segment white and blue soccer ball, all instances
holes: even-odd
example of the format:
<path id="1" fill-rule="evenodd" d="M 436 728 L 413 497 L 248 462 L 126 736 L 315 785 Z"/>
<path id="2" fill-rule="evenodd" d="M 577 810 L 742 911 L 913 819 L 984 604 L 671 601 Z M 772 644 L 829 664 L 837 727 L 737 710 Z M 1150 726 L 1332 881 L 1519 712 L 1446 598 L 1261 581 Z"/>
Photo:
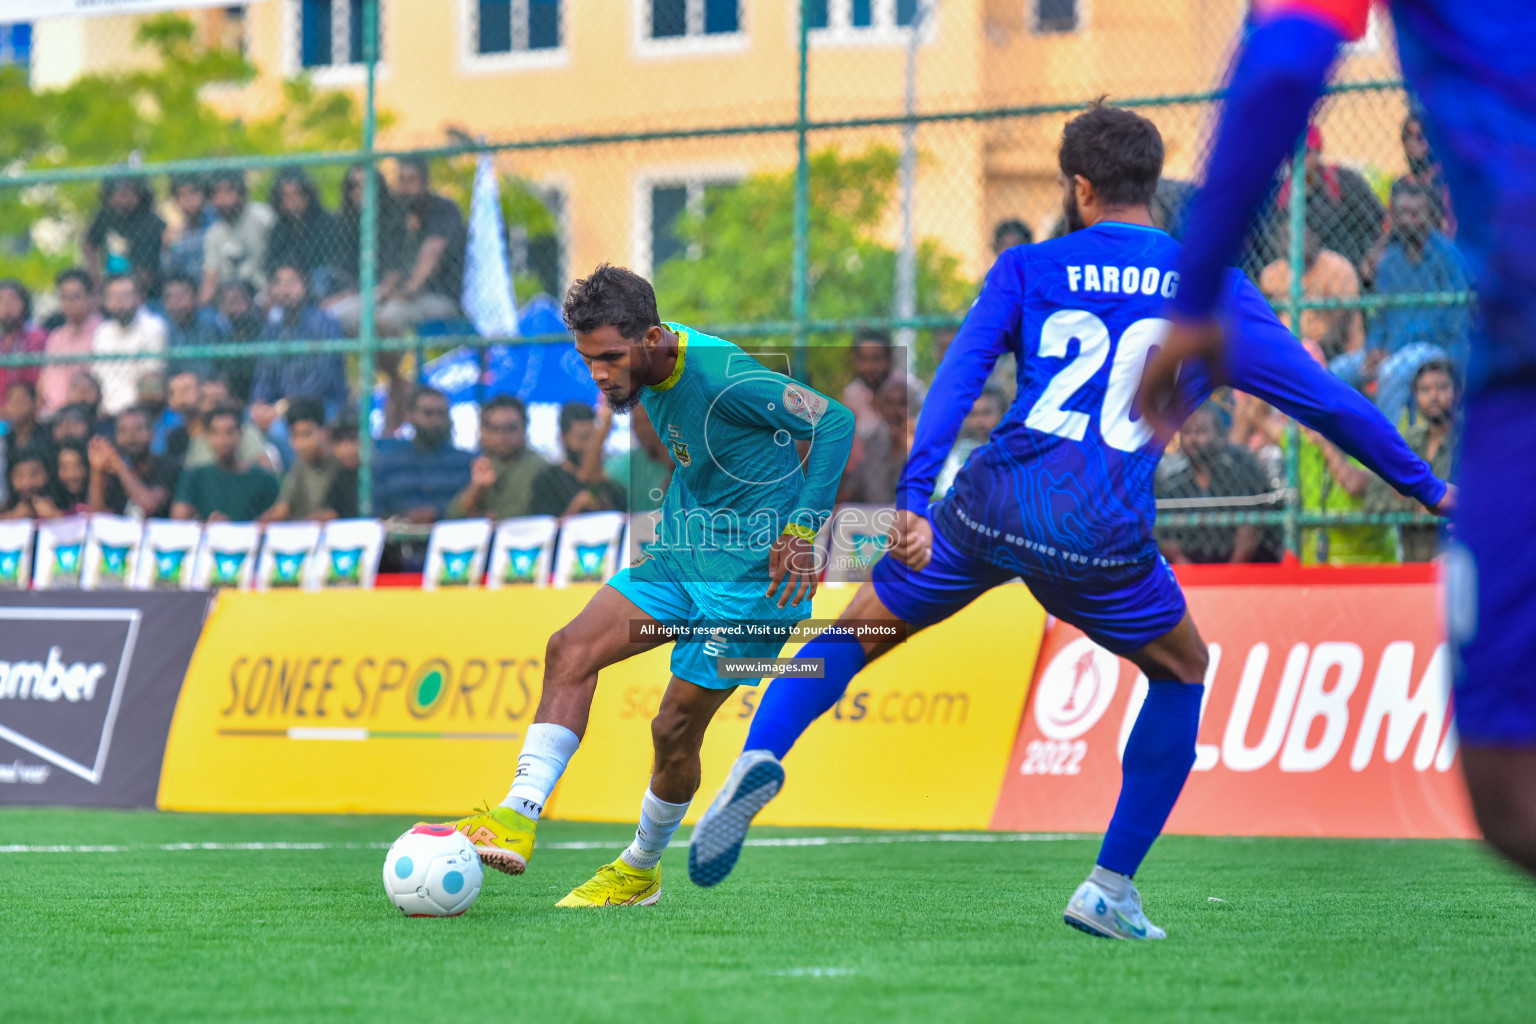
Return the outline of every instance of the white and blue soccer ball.
<path id="1" fill-rule="evenodd" d="M 383 867 L 383 880 L 388 898 L 405 915 L 415 917 L 441 917 L 461 915 L 476 901 L 483 882 L 483 870 L 478 854 L 466 836 L 446 825 L 420 824 L 400 836 L 390 847 Z"/>

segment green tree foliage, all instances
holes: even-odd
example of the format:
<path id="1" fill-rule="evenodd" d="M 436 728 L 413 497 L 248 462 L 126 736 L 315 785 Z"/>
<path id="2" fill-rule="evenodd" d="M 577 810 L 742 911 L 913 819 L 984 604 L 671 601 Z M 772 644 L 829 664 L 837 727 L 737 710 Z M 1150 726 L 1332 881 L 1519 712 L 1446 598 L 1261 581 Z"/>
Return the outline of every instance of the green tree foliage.
<path id="1" fill-rule="evenodd" d="M 703 325 L 791 319 L 793 312 L 792 291 L 794 171 L 753 174 L 735 187 L 716 191 L 704 210 L 682 216 L 676 230 L 690 253 L 671 259 L 654 272 L 659 308 L 667 318 Z M 810 158 L 809 273 L 808 310 L 813 320 L 892 316 L 894 309 L 896 250 L 881 240 L 879 229 L 890 214 L 896 193 L 899 158 L 894 148 L 874 146 L 852 155 L 828 147 Z M 917 249 L 917 307 L 920 315 L 963 312 L 974 294 L 973 284 L 962 277 L 958 258 L 931 239 L 922 239 Z M 809 367 L 814 383 L 829 389 L 851 378 L 843 352 L 850 338 L 846 332 L 813 336 Z M 786 348 L 789 338 L 748 342 L 754 348 Z M 931 331 L 918 337 L 920 360 L 932 347 Z"/>
<path id="2" fill-rule="evenodd" d="M 149 69 L 112 71 L 86 75 L 59 89 L 33 91 L 23 68 L 0 68 L 0 110 L 4 111 L 5 128 L 0 133 L 0 166 L 11 172 L 68 167 L 355 148 L 360 144 L 362 115 L 359 103 L 348 92 L 316 90 L 306 76 L 283 83 L 284 99 L 277 113 L 253 119 L 226 113 L 207 99 L 210 90 L 252 82 L 258 70 L 237 52 L 198 44 L 191 21 L 179 15 L 162 15 L 140 21 L 134 45 L 152 52 L 156 58 Z M 79 237 L 97 205 L 99 181 L 0 190 L 0 237 L 11 241 L 0 254 L 0 276 L 19 276 L 34 286 L 46 287 L 53 273 L 76 260 Z M 333 202 L 343 167 L 315 173 Z M 253 192 L 264 196 L 263 182 L 252 181 Z M 165 196 L 165 182 L 156 182 L 158 194 Z M 31 238 L 32 247 L 17 241 Z"/>

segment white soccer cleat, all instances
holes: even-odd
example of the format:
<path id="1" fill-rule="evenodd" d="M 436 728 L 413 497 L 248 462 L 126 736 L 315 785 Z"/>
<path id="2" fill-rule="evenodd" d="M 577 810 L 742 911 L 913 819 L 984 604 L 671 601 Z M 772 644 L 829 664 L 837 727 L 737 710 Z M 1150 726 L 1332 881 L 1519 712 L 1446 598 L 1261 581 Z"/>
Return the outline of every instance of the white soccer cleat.
<path id="1" fill-rule="evenodd" d="M 689 849 L 689 876 L 695 884 L 706 887 L 716 885 L 731 873 L 753 818 L 779 791 L 785 778 L 782 764 L 769 750 L 750 750 L 738 757 L 717 797 L 693 829 Z"/>
<path id="2" fill-rule="evenodd" d="M 1149 921 L 1143 911 L 1139 892 L 1129 879 L 1124 879 L 1124 893 L 1117 899 L 1091 876 L 1076 889 L 1064 912 L 1065 923 L 1089 934 L 1110 939 L 1145 940 L 1166 938 L 1166 932 Z M 1104 869 L 1096 869 L 1096 874 Z"/>

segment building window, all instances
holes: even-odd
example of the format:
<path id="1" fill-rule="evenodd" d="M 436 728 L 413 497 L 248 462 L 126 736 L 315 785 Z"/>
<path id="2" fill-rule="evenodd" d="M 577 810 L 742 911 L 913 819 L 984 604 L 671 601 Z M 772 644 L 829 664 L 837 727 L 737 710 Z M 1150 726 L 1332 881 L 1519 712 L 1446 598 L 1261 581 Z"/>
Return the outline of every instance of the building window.
<path id="1" fill-rule="evenodd" d="M 364 61 L 363 29 L 364 17 L 364 0 L 299 0 L 299 30 L 300 64 L 305 70 L 360 64 Z M 376 32 L 375 41 L 377 50 L 378 36 Z"/>
<path id="2" fill-rule="evenodd" d="M 561 45 L 562 25 L 562 0 L 476 0 L 475 8 L 477 15 L 474 53 L 485 55 L 558 49 Z"/>
<path id="3" fill-rule="evenodd" d="M 1079 0 L 1034 0 L 1034 19 L 1033 30 L 1038 33 L 1064 33 L 1077 31 L 1079 27 Z"/>
<path id="4" fill-rule="evenodd" d="M 738 34 L 741 30 L 740 0 L 642 0 L 648 11 L 648 38 L 655 40 L 680 39 Z"/>
<path id="5" fill-rule="evenodd" d="M 685 215 L 705 216 L 718 199 L 736 187 L 737 181 L 699 178 L 683 181 L 652 182 L 648 187 L 647 249 L 646 254 L 652 276 L 664 263 L 676 258 L 696 259 L 703 255 L 702 250 L 696 243 L 691 245 L 679 234 L 680 220 Z"/>
<path id="6" fill-rule="evenodd" d="M 523 225 L 508 222 L 510 268 L 515 276 L 530 276 L 537 280 L 540 291 L 549 296 L 563 296 L 567 279 L 565 269 L 565 241 L 567 230 L 565 195 L 558 186 L 543 187 L 530 185 L 535 195 L 554 219 L 556 230 L 532 237 Z"/>
<path id="7" fill-rule="evenodd" d="M 0 66 L 14 65 L 24 67 L 30 65 L 32 30 L 30 23 L 14 23 L 12 24 L 0 24 Z"/>
<path id="8" fill-rule="evenodd" d="M 920 0 L 812 0 L 808 9 L 808 27 L 815 42 L 856 41 L 871 41 L 881 37 L 893 43 L 907 39 L 907 31 L 917 20 Z"/>

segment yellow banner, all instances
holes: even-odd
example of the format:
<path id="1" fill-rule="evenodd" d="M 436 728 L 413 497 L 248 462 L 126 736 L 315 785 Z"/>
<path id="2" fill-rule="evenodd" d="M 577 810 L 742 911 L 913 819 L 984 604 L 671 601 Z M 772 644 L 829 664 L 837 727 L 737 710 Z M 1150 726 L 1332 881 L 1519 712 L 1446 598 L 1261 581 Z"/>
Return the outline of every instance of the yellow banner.
<path id="1" fill-rule="evenodd" d="M 560 590 L 222 593 L 205 626 L 172 723 L 159 792 L 160 807 L 177 810 L 263 812 L 366 812 L 453 815 L 504 796 L 538 699 L 546 637 L 580 612 L 595 587 Z M 985 828 L 994 809 L 1043 631 L 1044 615 L 1023 586 L 997 588 L 956 617 L 917 636 L 859 675 L 841 703 L 810 730 L 788 759 L 786 789 L 762 816 L 765 823 L 857 827 Z M 547 814 L 568 819 L 629 821 L 636 817 L 651 765 L 650 722 L 669 677 L 666 646 L 604 671 L 583 744 L 554 795 Z M 740 749 L 762 688 L 742 687 L 719 711 L 704 747 L 703 787 L 690 819 L 702 812 Z M 816 618 L 835 618 L 855 588 L 828 586 L 815 601 Z"/>

